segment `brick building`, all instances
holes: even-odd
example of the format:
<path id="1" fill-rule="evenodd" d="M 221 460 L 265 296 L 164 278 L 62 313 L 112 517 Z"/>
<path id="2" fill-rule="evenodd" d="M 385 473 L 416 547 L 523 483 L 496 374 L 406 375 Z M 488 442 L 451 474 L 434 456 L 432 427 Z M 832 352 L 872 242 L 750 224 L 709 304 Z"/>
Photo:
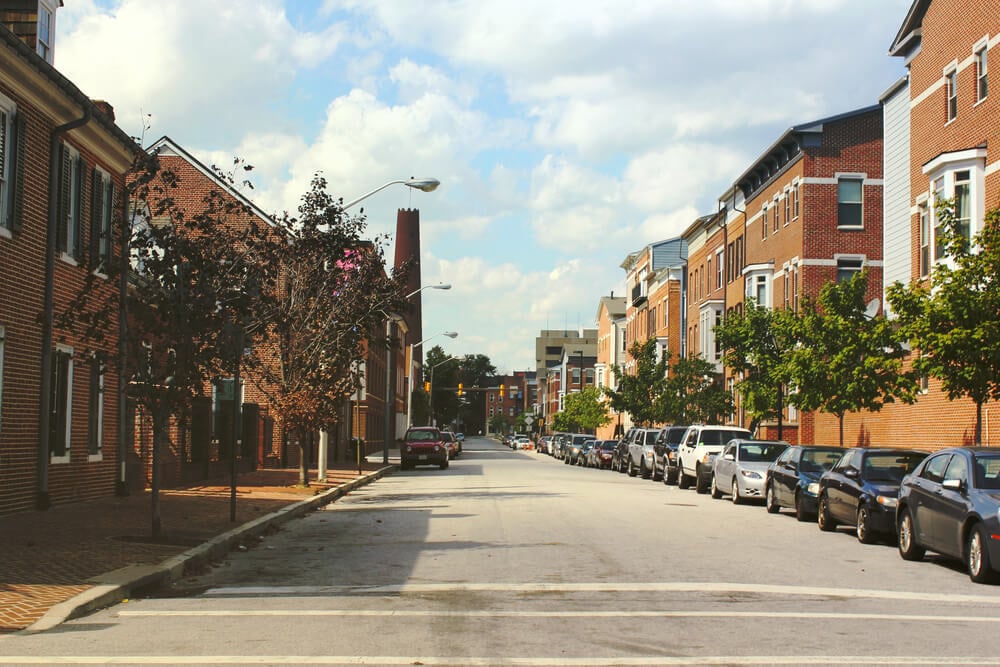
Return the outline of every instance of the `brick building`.
<path id="1" fill-rule="evenodd" d="M 614 369 L 622 369 L 627 352 L 624 348 L 626 301 L 625 297 L 615 297 L 613 291 L 610 296 L 601 297 L 596 317 L 598 336 L 595 369 L 595 385 L 602 390 L 618 388 Z M 597 429 L 597 438 L 602 439 L 609 439 L 625 432 L 632 425 L 628 414 L 610 410 L 611 422 Z"/>
<path id="2" fill-rule="evenodd" d="M 109 278 L 109 268 L 121 261 L 122 195 L 126 173 L 139 147 L 115 124 L 111 105 L 93 101 L 53 67 L 55 7 L 53 2 L 0 3 L 0 261 L 5 269 L 0 272 L 0 515 L 105 496 L 122 490 L 121 378 L 117 335 L 95 345 L 53 323 L 81 290 L 89 275 L 95 278 L 97 299 L 118 303 L 123 283 Z M 116 315 L 109 324 L 116 331 L 119 323 Z"/>
<path id="3" fill-rule="evenodd" d="M 908 71 L 907 77 L 890 88 L 883 97 L 886 137 L 885 273 L 888 281 L 927 281 L 938 258 L 936 200 L 954 198 L 960 217 L 966 218 L 970 236 L 981 230 L 986 211 L 1000 205 L 1000 101 L 996 90 L 990 90 L 989 61 L 996 62 L 1000 37 L 1000 0 L 915 0 L 911 5 L 890 48 L 890 56 L 904 58 Z M 937 380 L 929 379 L 925 391 L 914 405 L 890 405 L 869 422 L 873 443 L 889 439 L 902 446 L 928 446 L 927 433 L 934 432 L 934 446 L 952 446 L 972 443 L 975 425 L 975 407 L 971 399 L 948 400 Z M 987 404 L 983 417 L 983 444 L 998 445 L 1000 415 Z"/>

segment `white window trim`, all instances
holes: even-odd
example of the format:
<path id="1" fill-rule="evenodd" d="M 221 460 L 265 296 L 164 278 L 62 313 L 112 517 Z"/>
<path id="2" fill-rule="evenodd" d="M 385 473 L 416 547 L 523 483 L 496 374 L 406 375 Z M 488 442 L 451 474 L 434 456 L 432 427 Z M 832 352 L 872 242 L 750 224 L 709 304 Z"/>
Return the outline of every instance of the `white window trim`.
<path id="1" fill-rule="evenodd" d="M 50 453 L 50 464 L 57 464 L 70 463 L 71 458 L 72 446 L 71 436 L 72 432 L 73 416 L 72 412 L 73 398 L 74 352 L 72 347 L 57 344 L 54 349 L 58 352 L 63 352 L 69 355 L 69 365 L 67 371 L 67 401 L 65 430 L 66 446 L 66 452 L 64 456 L 56 456 Z"/>
<path id="2" fill-rule="evenodd" d="M 928 203 L 931 214 L 930 224 L 931 228 L 931 251 L 936 247 L 936 233 L 937 223 L 934 211 L 933 182 L 940 178 L 944 178 L 944 199 L 954 198 L 955 174 L 961 171 L 969 171 L 971 220 L 970 221 L 970 236 L 974 237 L 981 231 L 985 214 L 985 181 L 986 173 L 985 162 L 987 154 L 986 148 L 976 148 L 940 155 L 923 166 L 923 173 L 928 179 L 928 190 L 917 197 L 918 204 L 922 196 Z M 940 261 L 932 258 L 931 267 Z"/>
<path id="3" fill-rule="evenodd" d="M 114 184 L 110 173 L 100 167 L 94 167 L 101 178 L 101 187 L 105 190 L 104 195 L 104 205 L 107 212 L 107 232 L 109 236 L 109 240 L 107 246 L 108 250 L 108 254 L 104 261 L 110 261 L 113 256 L 113 226 L 114 214 L 112 196 L 114 192 Z M 106 280 L 108 276 L 108 272 L 98 267 L 93 270 L 94 275 Z M 104 220 L 104 209 L 101 212 L 101 223 L 103 226 Z M 91 199 L 93 202 L 93 192 Z"/>
<path id="4" fill-rule="evenodd" d="M 861 182 L 861 219 L 862 221 L 860 225 L 844 225 L 840 224 L 839 215 L 838 213 L 837 228 L 841 230 L 861 230 L 865 229 L 864 218 L 865 214 L 864 197 L 864 190 L 868 182 L 867 173 L 863 172 L 835 172 L 834 178 L 838 187 L 838 209 L 839 207 L 839 185 L 842 180 L 857 180 Z"/>
<path id="5" fill-rule="evenodd" d="M 0 93 L 0 108 L 7 116 L 7 127 L 0 127 L 0 132 L 8 132 L 5 144 L 8 153 L 3 162 L 6 175 L 0 174 L 4 184 L 4 188 L 0 190 L 0 216 L 6 215 L 9 198 L 13 196 L 13 180 L 14 174 L 10 173 L 10 166 L 9 153 L 11 149 L 10 142 L 13 138 L 13 121 L 17 111 L 17 106 L 11 99 Z M 7 238 L 12 238 L 10 227 L 13 221 L 0 222 L 0 237 Z"/>
<path id="6" fill-rule="evenodd" d="M 60 220 L 58 224 L 66 226 L 66 238 L 67 250 L 58 252 L 60 260 L 72 266 L 79 266 L 78 259 L 71 254 L 71 250 L 78 240 L 70 235 L 72 231 L 82 235 L 84 230 L 82 196 L 84 191 L 83 180 L 87 177 L 80 168 L 81 155 L 77 149 L 68 144 L 64 144 L 65 149 L 69 151 L 72 165 L 71 170 L 71 178 L 77 178 L 76 189 L 71 185 L 70 191 L 71 203 L 70 218 L 66 220 Z M 73 220 L 75 216 L 77 223 L 74 228 Z"/>
<path id="7" fill-rule="evenodd" d="M 758 302 L 756 305 L 765 307 L 771 309 L 773 301 L 773 291 L 774 269 L 773 265 L 769 264 L 759 264 L 746 267 L 743 271 L 745 281 L 744 288 L 745 299 L 756 299 L 756 286 L 758 277 L 764 277 L 765 297 L 766 295 L 765 303 Z"/>
<path id="8" fill-rule="evenodd" d="M 958 115 L 957 106 L 959 62 L 955 59 L 945 66 L 942 71 L 942 76 L 946 99 L 946 121 L 945 126 L 949 125 L 957 119 Z M 951 104 L 950 101 L 951 97 L 950 92 L 953 92 L 956 99 L 956 108 L 954 116 L 949 117 Z M 954 74 L 955 80 L 954 92 L 948 81 L 949 77 Z"/>
<path id="9" fill-rule="evenodd" d="M 972 46 L 972 62 L 974 69 L 976 97 L 973 107 L 977 106 L 984 102 L 988 99 L 988 89 L 986 97 L 979 97 L 979 85 L 978 56 L 980 52 L 985 52 L 987 56 L 987 80 L 989 75 L 989 49 L 990 35 L 986 34 Z"/>

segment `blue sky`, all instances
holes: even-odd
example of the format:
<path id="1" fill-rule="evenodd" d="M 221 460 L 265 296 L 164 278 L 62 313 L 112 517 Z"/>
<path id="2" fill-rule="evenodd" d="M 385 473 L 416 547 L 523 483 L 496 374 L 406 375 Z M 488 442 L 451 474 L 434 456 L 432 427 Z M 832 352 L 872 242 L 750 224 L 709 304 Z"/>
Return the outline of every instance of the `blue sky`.
<path id="1" fill-rule="evenodd" d="M 449 282 L 453 290 L 424 292 L 424 333 L 459 331 L 458 339 L 435 339 L 450 354 L 486 353 L 501 371 L 534 369 L 534 339 L 540 329 L 593 327 L 599 296 L 624 293 L 623 258 L 648 243 L 676 236 L 698 216 L 717 210 L 717 199 L 766 147 L 793 125 L 877 103 L 880 95 L 904 73 L 903 62 L 886 54 L 911 0 L 503 0 L 315 0 L 67 0 L 57 17 L 56 65 L 89 96 L 111 102 L 121 128 L 149 143 L 166 134 L 207 163 L 228 164 L 237 155 L 255 166 L 253 200 L 267 211 L 294 210 L 314 174 L 322 171 L 334 193 L 348 201 L 392 180 L 428 176 L 443 183 L 431 194 L 393 185 L 363 202 L 371 237 L 394 231 L 397 208 L 420 208 L 423 283 Z"/>

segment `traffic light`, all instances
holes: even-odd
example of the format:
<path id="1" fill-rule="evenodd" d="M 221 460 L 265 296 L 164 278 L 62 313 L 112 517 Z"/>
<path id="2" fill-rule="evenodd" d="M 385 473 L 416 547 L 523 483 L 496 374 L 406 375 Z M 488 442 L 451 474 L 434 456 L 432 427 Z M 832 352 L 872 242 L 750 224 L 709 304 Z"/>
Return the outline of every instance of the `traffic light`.
<path id="1" fill-rule="evenodd" d="M 431 391 L 431 384 L 429 381 L 425 381 L 424 384 L 424 391 L 429 394 Z"/>
<path id="2" fill-rule="evenodd" d="M 501 384 L 499 388 L 499 395 L 500 399 L 504 399 L 504 393 L 505 389 L 504 385 Z"/>
<path id="3" fill-rule="evenodd" d="M 463 395 L 463 383 L 459 381 L 458 386 L 457 393 L 458 397 Z"/>

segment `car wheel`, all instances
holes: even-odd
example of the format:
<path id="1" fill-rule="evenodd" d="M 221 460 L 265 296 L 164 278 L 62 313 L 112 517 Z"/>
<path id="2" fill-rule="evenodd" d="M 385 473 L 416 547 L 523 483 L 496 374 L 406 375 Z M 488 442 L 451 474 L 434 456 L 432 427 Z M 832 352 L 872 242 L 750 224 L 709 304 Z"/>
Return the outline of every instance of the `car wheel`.
<path id="1" fill-rule="evenodd" d="M 774 485 L 768 484 L 766 488 L 765 497 L 765 507 L 767 512 L 772 514 L 780 512 L 780 506 L 777 501 L 773 487 Z"/>
<path id="2" fill-rule="evenodd" d="M 631 457 L 629 457 L 627 468 L 627 474 L 631 477 L 636 477 L 638 472 L 632 461 Z"/>
<path id="3" fill-rule="evenodd" d="M 741 504 L 743 500 L 739 493 L 738 480 L 734 477 L 732 481 L 732 492 L 731 499 L 734 504 Z"/>
<path id="4" fill-rule="evenodd" d="M 989 556 L 986 532 L 981 524 L 976 524 L 970 529 L 966 550 L 966 558 L 970 579 L 976 583 L 995 583 L 998 579 L 998 573 L 994 571 Z"/>
<path id="5" fill-rule="evenodd" d="M 704 479 L 704 475 L 702 471 L 700 466 L 696 467 L 695 484 L 695 488 L 697 493 L 703 494 L 708 492 L 708 482 Z"/>
<path id="6" fill-rule="evenodd" d="M 806 522 L 811 518 L 806 510 L 802 499 L 801 492 L 797 492 L 795 498 L 795 503 L 796 519 L 801 522 Z"/>
<path id="7" fill-rule="evenodd" d="M 449 466 L 449 460 L 446 458 L 440 463 L 439 467 L 443 470 L 448 468 Z"/>
<path id="8" fill-rule="evenodd" d="M 713 474 L 713 478 L 711 484 L 711 488 L 710 492 L 713 499 L 720 499 L 723 494 L 717 485 L 715 476 Z"/>
<path id="9" fill-rule="evenodd" d="M 683 468 L 680 468 L 678 474 L 678 487 L 681 489 L 687 489 L 690 487 L 691 477 L 686 474 L 683 470 Z"/>
<path id="10" fill-rule="evenodd" d="M 649 479 L 652 475 L 652 471 L 648 467 L 644 458 L 640 462 L 640 469 L 641 475 L 643 479 Z"/>
<path id="11" fill-rule="evenodd" d="M 913 561 L 919 561 L 924 557 L 925 551 L 922 547 L 917 544 L 912 519 L 909 510 L 905 510 L 899 521 L 898 528 L 898 550 L 900 555 L 904 560 Z"/>
<path id="12" fill-rule="evenodd" d="M 871 518 L 870 509 L 865 506 L 858 508 L 856 524 L 856 534 L 859 541 L 864 544 L 870 544 L 875 542 L 875 535 L 871 528 Z"/>
<path id="13" fill-rule="evenodd" d="M 825 494 L 820 497 L 817 520 L 818 527 L 821 531 L 830 532 L 835 530 L 837 525 L 830 515 L 829 508 L 829 502 L 827 497 Z"/>
<path id="14" fill-rule="evenodd" d="M 665 468 L 662 478 L 664 485 L 670 485 L 676 483 L 676 477 L 669 475 L 669 469 Z"/>

